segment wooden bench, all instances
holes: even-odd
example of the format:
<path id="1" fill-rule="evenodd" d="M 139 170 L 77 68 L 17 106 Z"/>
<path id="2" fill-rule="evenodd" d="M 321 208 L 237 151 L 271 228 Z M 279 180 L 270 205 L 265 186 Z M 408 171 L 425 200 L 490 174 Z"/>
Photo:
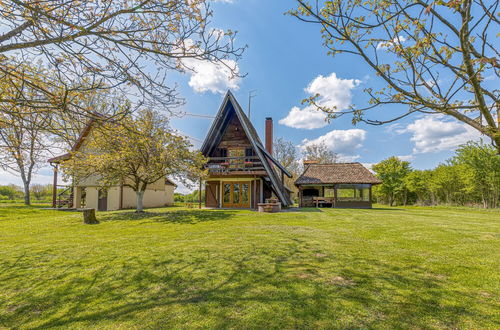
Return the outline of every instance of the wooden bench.
<path id="1" fill-rule="evenodd" d="M 332 205 L 333 208 L 334 204 L 334 197 L 313 197 L 313 202 L 316 206 L 318 208 L 320 203 L 327 203 Z"/>

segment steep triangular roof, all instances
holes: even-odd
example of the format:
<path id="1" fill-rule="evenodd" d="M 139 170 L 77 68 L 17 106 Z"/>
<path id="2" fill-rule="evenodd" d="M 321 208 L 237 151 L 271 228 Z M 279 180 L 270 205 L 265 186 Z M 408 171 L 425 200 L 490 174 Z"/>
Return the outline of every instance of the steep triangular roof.
<path id="1" fill-rule="evenodd" d="M 201 152 L 205 155 L 209 155 L 212 150 L 218 146 L 227 127 L 232 110 L 234 111 L 242 126 L 246 135 L 263 165 L 269 177 L 272 188 L 282 203 L 286 206 L 291 205 L 292 203 L 288 194 L 284 193 L 285 187 L 280 181 L 278 175 L 270 163 L 271 162 L 280 168 L 288 177 L 293 177 L 284 167 L 269 154 L 263 145 L 255 129 L 237 101 L 232 93 L 228 91 L 214 120 L 201 148 Z"/>

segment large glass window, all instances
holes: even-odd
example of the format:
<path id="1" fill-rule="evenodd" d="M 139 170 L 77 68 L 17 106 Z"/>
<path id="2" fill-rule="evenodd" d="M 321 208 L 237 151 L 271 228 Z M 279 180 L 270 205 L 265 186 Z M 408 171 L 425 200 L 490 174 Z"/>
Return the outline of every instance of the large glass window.
<path id="1" fill-rule="evenodd" d="M 241 194 L 242 203 L 245 204 L 249 202 L 249 198 L 248 191 L 249 185 L 245 183 L 246 184 L 241 184 L 242 191 Z"/>
<path id="2" fill-rule="evenodd" d="M 233 187 L 233 204 L 239 204 L 240 200 L 240 185 L 238 184 L 234 184 Z"/>
<path id="3" fill-rule="evenodd" d="M 364 184 L 342 184 L 337 186 L 337 201 L 369 201 L 370 196 L 369 191 L 370 185 Z"/>
<path id="4" fill-rule="evenodd" d="M 230 203 L 230 197 L 231 189 L 231 185 L 229 184 L 224 184 L 224 202 L 226 203 Z"/>

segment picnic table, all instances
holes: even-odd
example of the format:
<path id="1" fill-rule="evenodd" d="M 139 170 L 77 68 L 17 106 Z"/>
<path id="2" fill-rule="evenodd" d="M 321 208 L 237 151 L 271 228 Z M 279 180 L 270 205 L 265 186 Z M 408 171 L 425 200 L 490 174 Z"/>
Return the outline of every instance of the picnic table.
<path id="1" fill-rule="evenodd" d="M 327 203 L 332 205 L 333 208 L 334 204 L 334 197 L 313 197 L 313 203 L 315 203 L 316 207 L 319 207 L 320 202 L 322 204 Z"/>

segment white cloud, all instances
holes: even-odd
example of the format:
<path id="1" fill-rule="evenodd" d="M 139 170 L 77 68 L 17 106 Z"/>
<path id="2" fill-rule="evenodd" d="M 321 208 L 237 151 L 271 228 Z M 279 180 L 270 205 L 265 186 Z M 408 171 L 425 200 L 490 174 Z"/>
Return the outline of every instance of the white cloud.
<path id="1" fill-rule="evenodd" d="M 414 155 L 398 155 L 400 156 L 395 156 L 402 161 L 410 161 L 414 159 Z"/>
<path id="2" fill-rule="evenodd" d="M 351 105 L 352 97 L 352 90 L 362 82 L 357 79 L 347 79 L 337 78 L 335 71 L 326 77 L 320 75 L 311 82 L 305 90 L 310 96 L 320 95 L 316 102 L 320 106 L 327 107 L 339 111 L 347 109 Z M 316 109 L 316 107 L 309 105 L 302 109 L 298 107 L 293 107 L 287 116 L 279 121 L 280 124 L 294 128 L 309 129 L 314 129 L 323 127 L 328 124 L 326 114 Z"/>
<path id="3" fill-rule="evenodd" d="M 239 66 L 234 60 L 222 60 L 222 63 L 215 63 L 203 60 L 193 59 L 183 59 L 183 64 L 189 69 L 188 72 L 191 76 L 188 84 L 197 92 L 201 93 L 209 91 L 213 93 L 225 93 L 226 89 L 231 89 L 235 90 L 239 89 L 239 83 L 241 82 L 241 78 L 232 74 L 231 69 L 233 69 L 236 74 L 239 73 Z"/>
<path id="4" fill-rule="evenodd" d="M 180 64 L 191 76 L 188 83 L 196 92 L 201 93 L 209 91 L 213 93 L 225 93 L 227 89 L 232 89 L 237 90 L 242 79 L 238 75 L 240 71 L 237 61 L 226 59 L 215 62 L 203 59 L 199 59 L 191 57 L 181 57 Z M 203 56 L 203 50 L 191 39 L 180 40 L 176 49 L 172 52 L 180 56 Z M 210 30 L 209 39 L 215 42 L 222 42 L 225 37 L 225 31 L 221 29 L 214 29 Z"/>
<path id="5" fill-rule="evenodd" d="M 379 42 L 377 45 L 376 49 L 378 50 L 383 49 L 387 49 L 392 46 L 397 44 L 406 42 L 406 38 L 403 36 L 399 36 L 394 38 L 390 41 L 387 41 Z"/>
<path id="6" fill-rule="evenodd" d="M 404 129 L 398 130 L 398 133 L 412 133 L 411 141 L 414 143 L 413 153 L 434 153 L 446 150 L 454 150 L 460 145 L 472 140 L 479 140 L 480 136 L 479 132 L 468 125 L 452 120 L 448 119 L 441 115 L 436 116 L 430 116 L 416 120 Z"/>
<path id="7" fill-rule="evenodd" d="M 291 127 L 301 129 L 312 129 L 324 127 L 328 124 L 327 117 L 325 113 L 316 109 L 312 106 L 308 106 L 301 110 L 299 107 L 293 107 L 285 118 L 280 119 L 279 122 L 280 124 Z"/>
<path id="8" fill-rule="evenodd" d="M 376 163 L 361 163 L 363 166 L 373 173 L 374 173 L 373 169 L 372 169 L 374 165 L 378 164 Z"/>
<path id="9" fill-rule="evenodd" d="M 316 144 L 320 144 L 324 143 L 329 149 L 338 154 L 341 161 L 353 161 L 361 157 L 356 154 L 356 150 L 362 147 L 366 137 L 366 131 L 362 129 L 350 129 L 348 130 L 333 130 L 313 140 L 304 139 L 300 146 L 303 150 L 307 145 Z"/>

